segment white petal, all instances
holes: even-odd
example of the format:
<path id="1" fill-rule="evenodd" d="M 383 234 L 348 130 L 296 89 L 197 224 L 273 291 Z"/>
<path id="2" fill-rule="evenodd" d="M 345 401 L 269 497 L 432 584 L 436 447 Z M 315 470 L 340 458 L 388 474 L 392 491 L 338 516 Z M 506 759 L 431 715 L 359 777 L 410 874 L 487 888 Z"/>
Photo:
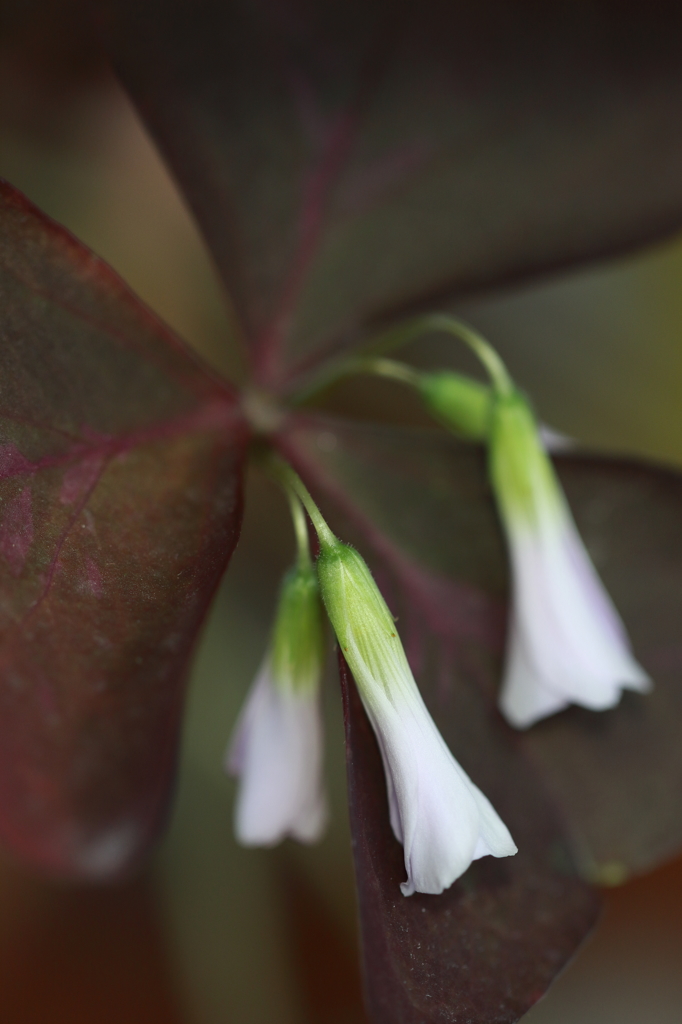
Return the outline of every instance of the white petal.
<path id="1" fill-rule="evenodd" d="M 409 678 L 387 688 L 375 680 L 364 703 L 378 739 L 386 774 L 394 833 L 403 841 L 407 881 L 400 886 L 404 896 L 419 892 L 439 894 L 467 870 L 473 859 L 484 855 L 507 856 L 516 853 L 516 847 L 507 829 L 486 798 L 472 782 L 450 752 L 424 704 L 410 673 Z M 367 693 L 366 678 L 360 692 Z"/>
<path id="2" fill-rule="evenodd" d="M 506 670 L 500 701 L 501 709 L 513 726 L 523 728 L 571 703 L 602 711 L 618 703 L 623 688 L 647 691 L 651 682 L 630 651 L 624 626 L 594 568 L 567 508 L 545 512 L 539 507 L 540 516 L 534 527 L 524 523 L 507 522 L 513 572 L 513 607 Z"/>
<path id="3" fill-rule="evenodd" d="M 569 436 L 557 431 L 550 427 L 544 424 L 540 424 L 538 428 L 538 433 L 540 441 L 545 451 L 549 453 L 571 451 L 578 447 L 577 441 Z"/>
<path id="4" fill-rule="evenodd" d="M 327 813 L 322 781 L 322 726 L 319 693 L 296 693 L 273 685 L 267 658 L 254 682 L 239 720 L 226 759 L 226 769 L 240 778 L 235 814 L 235 829 L 238 840 L 245 845 L 272 846 L 289 835 L 303 842 L 313 842 L 320 837 L 326 823 Z"/>
<path id="5" fill-rule="evenodd" d="M 387 755 L 384 748 L 384 743 L 383 734 L 374 729 L 382 760 L 387 788 L 387 794 L 389 806 L 389 819 L 393 833 L 398 841 L 403 844 L 404 838 L 403 834 L 400 807 L 394 785 L 392 773 L 390 769 L 390 763 L 387 759 Z"/>

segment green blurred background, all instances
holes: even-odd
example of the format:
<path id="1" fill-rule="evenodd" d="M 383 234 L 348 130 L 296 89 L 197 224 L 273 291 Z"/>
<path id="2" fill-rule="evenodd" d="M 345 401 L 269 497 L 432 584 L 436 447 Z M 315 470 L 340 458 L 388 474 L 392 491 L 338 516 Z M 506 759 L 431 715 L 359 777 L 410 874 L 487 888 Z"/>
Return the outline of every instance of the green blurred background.
<path id="1" fill-rule="evenodd" d="M 221 771 L 224 748 L 242 700 L 263 651 L 278 578 L 292 556 L 287 511 L 269 485 L 254 475 L 249 481 L 244 534 L 198 650 L 190 693 L 178 795 L 169 831 L 143 877 L 110 890 L 72 889 L 35 880 L 7 860 L 0 863 L 0 1020 L 15 1024 L 345 1024 L 362 1021 L 353 883 L 346 809 L 340 706 L 332 672 L 325 692 L 333 823 L 323 843 L 309 850 L 287 843 L 275 850 L 254 852 L 238 849 L 230 832 L 234 785 Z M 244 367 L 230 340 L 230 317 L 209 259 L 182 200 L 124 94 L 78 38 L 35 24 L 25 33 L 0 35 L 0 173 L 107 260 L 145 301 L 217 368 L 239 379 Z M 460 312 L 492 339 L 548 424 L 591 445 L 682 464 L 682 242 L 674 240 L 642 254 L 458 307 Z M 606 895 L 606 912 L 598 929 L 548 995 L 525 1019 L 532 1024 L 679 1024 L 682 995 L 682 861 Z M 375 416 L 420 420 L 420 411 L 390 383 L 357 381 L 337 387 L 327 397 L 327 407 L 356 416 Z M 432 343 L 417 358 L 466 366 Z"/>

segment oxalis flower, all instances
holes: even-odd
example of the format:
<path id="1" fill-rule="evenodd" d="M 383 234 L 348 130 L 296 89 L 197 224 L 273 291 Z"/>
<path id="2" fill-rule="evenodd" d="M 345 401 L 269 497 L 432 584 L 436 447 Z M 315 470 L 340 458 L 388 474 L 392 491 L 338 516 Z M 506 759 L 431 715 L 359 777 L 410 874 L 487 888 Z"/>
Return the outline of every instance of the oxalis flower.
<path id="1" fill-rule="evenodd" d="M 500 708 L 511 724 L 520 729 L 573 703 L 598 711 L 616 705 L 624 688 L 645 692 L 651 688 L 650 679 L 631 654 L 625 628 L 584 547 L 550 460 L 541 443 L 534 418 L 526 400 L 512 387 L 496 395 L 490 429 L 490 474 L 508 541 L 512 568 L 513 603 Z"/>
<path id="2" fill-rule="evenodd" d="M 491 478 L 509 544 L 513 579 L 513 601 L 504 677 L 499 707 L 511 724 L 521 729 L 574 703 L 598 711 L 617 705 L 624 687 L 643 692 L 652 688 L 650 679 L 632 655 L 623 623 L 599 578 L 581 540 L 545 448 L 566 446 L 567 439 L 546 428 L 539 428 L 525 399 L 515 388 L 499 355 L 474 329 L 450 316 L 437 314 L 418 317 L 400 329 L 400 344 L 426 331 L 441 331 L 459 338 L 479 357 L 492 381 L 489 387 L 450 371 L 423 373 L 381 357 L 364 362 L 366 371 L 398 379 L 416 388 L 432 414 L 458 435 L 489 443 Z"/>
<path id="3" fill-rule="evenodd" d="M 431 717 L 413 678 L 393 619 L 361 555 L 335 538 L 321 539 L 321 551 L 317 566 L 323 600 L 339 643 L 356 682 L 364 706 L 378 740 L 387 782 L 391 828 L 403 846 L 408 880 L 400 885 L 404 896 L 418 892 L 438 894 L 448 887 L 467 869 L 473 860 L 486 855 L 501 857 L 516 854 L 516 847 L 507 829 L 484 794 L 473 783 L 451 753 Z"/>
<path id="4" fill-rule="evenodd" d="M 235 812 L 235 829 L 238 840 L 245 845 L 270 846 L 289 836 L 304 842 L 313 842 L 322 835 L 327 816 L 322 777 L 323 738 L 320 699 L 320 679 L 323 665 L 324 647 L 322 616 L 317 577 L 308 557 L 284 578 L 270 646 L 243 708 L 226 760 L 226 768 L 240 779 Z"/>
<path id="5" fill-rule="evenodd" d="M 425 706 L 410 669 L 392 617 L 363 559 L 355 550 L 336 539 L 298 477 L 287 465 L 277 462 L 274 469 L 281 480 L 301 497 L 317 532 L 320 546 L 317 570 L 323 601 L 378 741 L 387 782 L 390 820 L 395 836 L 403 845 L 408 880 L 400 885 L 404 896 L 419 892 L 437 894 L 452 884 L 474 860 L 485 855 L 508 856 L 518 852 L 509 832 L 485 796 L 468 777 L 449 750 Z"/>

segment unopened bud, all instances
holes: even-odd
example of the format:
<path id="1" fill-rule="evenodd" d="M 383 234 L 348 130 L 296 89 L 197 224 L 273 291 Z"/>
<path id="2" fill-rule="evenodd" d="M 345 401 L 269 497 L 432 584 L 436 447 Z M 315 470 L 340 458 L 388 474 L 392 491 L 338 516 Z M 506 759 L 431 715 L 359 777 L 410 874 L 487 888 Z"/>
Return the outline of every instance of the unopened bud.
<path id="1" fill-rule="evenodd" d="M 465 438 L 482 441 L 487 439 L 490 425 L 493 396 L 490 387 L 467 377 L 450 371 L 439 371 L 420 374 L 418 388 L 429 411 L 448 428 Z"/>

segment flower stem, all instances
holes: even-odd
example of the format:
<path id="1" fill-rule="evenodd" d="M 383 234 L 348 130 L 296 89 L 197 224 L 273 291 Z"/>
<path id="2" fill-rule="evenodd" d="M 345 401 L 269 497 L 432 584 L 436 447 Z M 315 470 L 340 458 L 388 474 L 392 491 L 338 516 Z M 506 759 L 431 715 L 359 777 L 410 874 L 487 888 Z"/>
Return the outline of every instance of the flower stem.
<path id="1" fill-rule="evenodd" d="M 359 373 L 365 373 L 392 379 L 419 389 L 420 373 L 406 364 L 386 358 L 379 357 L 375 358 L 358 359 L 352 372 Z"/>
<path id="2" fill-rule="evenodd" d="M 320 511 L 300 478 L 290 465 L 278 456 L 272 454 L 267 462 L 268 468 L 277 481 L 283 486 L 289 497 L 293 516 L 294 500 L 297 504 L 302 520 L 302 527 L 305 531 L 307 544 L 307 530 L 300 505 L 304 506 L 312 522 L 321 545 L 325 547 L 333 547 L 338 543 L 337 538 L 329 528 Z M 300 558 L 300 545 L 299 528 L 295 515 L 294 519 Z"/>
<path id="3" fill-rule="evenodd" d="M 358 373 L 373 373 L 399 380 L 416 386 L 419 374 L 403 364 L 380 357 L 415 340 L 426 333 L 439 332 L 452 335 L 460 339 L 473 351 L 484 366 L 498 395 L 511 395 L 514 391 L 514 386 L 503 362 L 497 353 L 479 333 L 463 322 L 447 314 L 425 314 L 413 318 L 384 332 L 368 345 L 364 355 L 346 360 L 317 377 L 308 388 L 297 396 L 295 404 L 300 404 L 341 378 Z"/>
<path id="4" fill-rule="evenodd" d="M 298 497 L 291 489 L 287 489 L 287 495 L 289 502 L 296 541 L 297 549 L 297 561 L 299 569 L 304 570 L 308 569 L 312 564 L 309 541 L 308 528 L 303 507 Z"/>

